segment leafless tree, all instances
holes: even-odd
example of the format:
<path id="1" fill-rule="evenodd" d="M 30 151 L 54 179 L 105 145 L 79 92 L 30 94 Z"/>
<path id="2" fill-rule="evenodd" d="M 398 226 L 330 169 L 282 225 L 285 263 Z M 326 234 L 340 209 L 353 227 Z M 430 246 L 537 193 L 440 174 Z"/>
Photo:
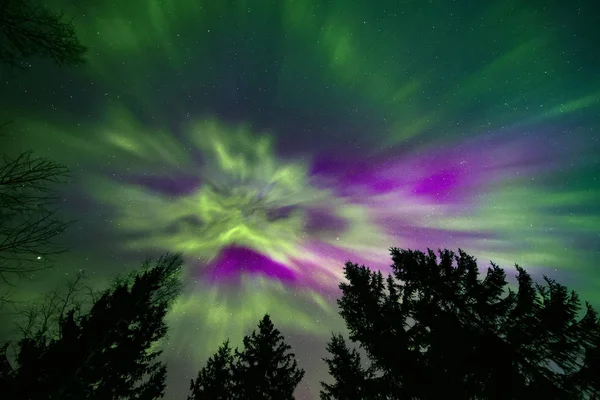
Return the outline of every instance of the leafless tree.
<path id="1" fill-rule="evenodd" d="M 16 67 L 22 68 L 26 66 L 25 61 L 33 56 L 40 56 L 50 58 L 57 64 L 73 66 L 85 63 L 86 47 L 80 43 L 75 33 L 75 29 L 71 20 L 66 19 L 63 13 L 55 13 L 51 11 L 44 5 L 33 5 L 30 0 L 0 0 L 0 62 Z"/>
<path id="2" fill-rule="evenodd" d="M 66 249 L 56 243 L 56 237 L 64 231 L 71 222 L 62 220 L 58 215 L 60 201 L 57 190 L 59 185 L 66 182 L 69 172 L 66 166 L 44 158 L 35 156 L 29 151 L 12 158 L 4 156 L 0 165 L 0 282 L 9 286 L 14 278 L 30 277 L 32 273 L 49 267 L 53 257 Z"/>
<path id="3" fill-rule="evenodd" d="M 53 339 L 58 333 L 59 322 L 61 318 L 65 316 L 68 311 L 73 310 L 80 312 L 84 301 L 84 294 L 91 289 L 84 284 L 85 278 L 82 270 L 73 279 L 67 282 L 65 286 L 54 290 L 48 293 L 39 300 L 27 303 L 21 307 L 17 305 L 15 308 L 19 319 L 15 324 L 19 338 L 26 339 L 32 338 L 37 335 L 42 335 Z"/>
<path id="4" fill-rule="evenodd" d="M 13 368 L 18 344 L 21 340 L 50 340 L 58 338 L 61 320 L 71 311 L 75 312 L 74 316 L 78 317 L 83 313 L 87 312 L 92 305 L 97 301 L 102 292 L 94 289 L 88 284 L 84 271 L 80 270 L 73 279 L 67 280 L 65 284 L 32 301 L 22 302 L 10 301 L 14 324 L 13 339 L 5 343 L 3 348 L 0 348 L 0 364 L 5 363 L 4 367 Z"/>

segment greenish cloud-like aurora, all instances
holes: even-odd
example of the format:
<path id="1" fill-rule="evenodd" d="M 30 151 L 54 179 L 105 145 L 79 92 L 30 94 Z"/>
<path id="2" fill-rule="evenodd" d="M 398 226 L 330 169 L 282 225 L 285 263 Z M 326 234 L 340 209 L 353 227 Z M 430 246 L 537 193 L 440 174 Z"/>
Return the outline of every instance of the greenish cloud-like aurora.
<path id="1" fill-rule="evenodd" d="M 34 59 L 28 72 L 2 72 L 1 110 L 15 122 L 5 141 L 10 152 L 28 149 L 70 165 L 74 182 L 64 191 L 65 215 L 78 221 L 63 239 L 73 249 L 57 262 L 57 270 L 22 287 L 21 297 L 30 298 L 56 285 L 79 268 L 85 268 L 94 282 L 101 286 L 111 275 L 135 268 L 146 256 L 180 250 L 186 259 L 186 289 L 169 316 L 170 335 L 164 346 L 169 363 L 169 396 L 184 398 L 191 376 L 226 337 L 238 344 L 266 311 L 288 337 L 307 373 L 297 398 L 316 399 L 325 368 L 321 360 L 330 331 L 344 331 L 335 302 L 346 259 L 384 270 L 389 268 L 388 248 L 461 248 L 477 256 L 483 267 L 489 259 L 510 270 L 516 262 L 539 276 L 547 273 L 580 292 L 583 298 L 600 305 L 600 282 L 595 264 L 599 250 L 599 168 L 600 56 L 593 51 L 592 32 L 598 23 L 591 5 L 579 0 L 572 4 L 505 1 L 479 2 L 393 2 L 292 0 L 198 1 L 131 0 L 118 5 L 63 0 L 52 3 L 74 17 L 81 40 L 90 47 L 89 64 L 79 69 L 61 69 Z"/>

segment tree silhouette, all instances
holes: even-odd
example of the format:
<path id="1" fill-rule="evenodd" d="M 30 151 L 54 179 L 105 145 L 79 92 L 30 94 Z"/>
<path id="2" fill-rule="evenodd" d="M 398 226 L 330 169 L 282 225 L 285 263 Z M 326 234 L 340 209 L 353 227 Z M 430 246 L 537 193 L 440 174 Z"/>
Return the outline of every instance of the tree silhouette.
<path id="1" fill-rule="evenodd" d="M 33 56 L 48 57 L 58 64 L 74 66 L 85 62 L 86 47 L 81 44 L 75 34 L 75 29 L 71 20 L 66 20 L 62 13 L 54 13 L 42 5 L 32 5 L 30 0 L 1 0 L 0 5 L 0 62 L 16 67 L 24 68 L 26 60 Z"/>
<path id="2" fill-rule="evenodd" d="M 288 352 L 292 348 L 285 343 L 280 331 L 274 327 L 268 314 L 258 323 L 259 332 L 253 331 L 250 336 L 245 336 L 243 340 L 244 348 L 242 352 L 235 350 L 235 361 L 233 365 L 234 394 L 236 399 L 251 399 L 280 400 L 293 399 L 294 391 L 304 375 L 304 370 L 298 368 L 294 353 Z"/>
<path id="3" fill-rule="evenodd" d="M 11 277 L 30 277 L 31 273 L 49 267 L 48 257 L 62 251 L 52 239 L 64 231 L 68 224 L 57 217 L 58 200 L 52 184 L 65 181 L 68 171 L 67 167 L 44 158 L 33 157 L 31 152 L 24 152 L 15 158 L 3 157 L 0 167 L 0 283 L 3 287 L 0 296 L 0 307 L 11 302 L 10 288 L 13 284 Z M 34 56 L 48 57 L 60 65 L 78 65 L 85 62 L 86 47 L 78 41 L 72 21 L 66 20 L 62 14 L 53 13 L 44 5 L 37 4 L 33 5 L 30 0 L 0 0 L 0 62 L 9 66 L 23 68 L 27 67 L 26 60 Z M 1 131 L 11 122 L 2 122 L 0 126 Z"/>
<path id="4" fill-rule="evenodd" d="M 59 336 L 60 321 L 65 318 L 68 312 L 72 310 L 76 311 L 76 317 L 79 317 L 83 309 L 90 305 L 89 303 L 94 300 L 94 291 L 84 283 L 85 278 L 83 270 L 80 270 L 72 280 L 67 280 L 65 287 L 60 287 L 50 291 L 38 300 L 21 304 L 15 302 L 14 307 L 21 319 L 14 322 L 15 323 L 19 337 L 26 339 L 41 335 L 52 338 Z"/>
<path id="5" fill-rule="evenodd" d="M 439 260 L 431 249 L 427 253 L 391 248 L 393 274 L 384 279 L 382 274 L 350 262 L 346 263 L 345 274 L 348 282 L 340 285 L 343 295 L 338 301 L 352 341 L 359 343 L 372 363 L 372 369 L 364 371 L 357 367 L 357 360 L 332 339 L 329 350 L 338 363 L 332 373 L 337 382 L 331 386 L 324 385 L 323 393 L 331 399 L 351 398 L 332 391 L 331 387 L 338 387 L 348 375 L 338 373 L 344 371 L 359 375 L 358 382 L 366 381 L 370 392 L 365 398 L 420 399 L 458 398 L 465 399 L 572 399 L 597 398 L 600 392 L 600 322 L 594 309 L 587 302 L 585 313 L 580 319 L 581 305 L 576 293 L 546 277 L 543 284 L 535 284 L 530 275 L 517 265 L 517 290 L 508 289 L 504 270 L 492 263 L 484 279 L 479 279 L 476 260 L 461 250 L 456 254 L 450 250 L 439 251 Z"/>
<path id="6" fill-rule="evenodd" d="M 63 251 L 52 239 L 64 231 L 68 224 L 57 217 L 58 201 L 54 187 L 55 183 L 64 183 L 68 174 L 67 167 L 44 158 L 34 157 L 31 152 L 24 152 L 15 158 L 3 157 L 0 167 L 0 281 L 5 286 L 0 294 L 0 307 L 10 301 L 9 287 L 13 284 L 10 277 L 30 277 L 31 273 L 49 267 L 48 257 Z M 34 56 L 48 57 L 60 65 L 78 65 L 85 62 L 86 47 L 78 41 L 72 21 L 66 20 L 62 14 L 52 12 L 44 5 L 37 4 L 33 5 L 30 0 L 0 0 L 0 62 L 15 67 L 26 68 L 26 60 Z M 10 122 L 2 122 L 0 126 L 0 130 L 4 129 Z"/>
<path id="7" fill-rule="evenodd" d="M 332 336 L 331 340 L 327 346 L 327 351 L 332 355 L 331 359 L 324 359 L 328 367 L 329 373 L 335 380 L 334 384 L 329 384 L 321 382 L 323 389 L 320 394 L 320 399 L 325 400 L 344 399 L 345 400 L 361 400 L 369 398 L 373 399 L 377 398 L 375 385 L 376 380 L 371 370 L 365 370 L 361 365 L 361 358 L 358 352 L 354 349 L 349 349 L 342 335 L 337 334 Z"/>
<path id="8" fill-rule="evenodd" d="M 40 399 L 131 399 L 148 400 L 161 398 L 165 388 L 166 366 L 156 358 L 162 353 L 154 347 L 165 336 L 167 329 L 164 319 L 170 305 L 180 291 L 179 271 L 182 264 L 181 255 L 164 255 L 153 264 L 146 262 L 142 271 L 118 280 L 96 300 L 89 311 L 78 317 L 75 309 L 70 310 L 61 318 L 57 337 L 51 337 L 41 332 L 18 342 L 14 369 L 8 362 L 6 345 L 2 350 L 0 365 L 0 385 L 6 398 L 35 400 Z"/>
<path id="9" fill-rule="evenodd" d="M 258 323 L 259 332 L 254 331 L 243 339 L 244 348 L 241 352 L 236 348 L 232 357 L 228 340 L 223 344 L 214 356 L 210 358 L 206 366 L 200 372 L 196 381 L 192 381 L 191 394 L 187 400 L 214 399 L 232 399 L 249 400 L 253 399 L 276 400 L 294 399 L 293 394 L 297 386 L 304 376 L 304 370 L 298 368 L 294 353 L 288 352 L 292 348 L 285 343 L 280 331 L 275 328 L 268 314 Z"/>
<path id="10" fill-rule="evenodd" d="M 253 331 L 251 335 L 243 337 L 244 348 L 242 352 L 235 350 L 235 360 L 233 366 L 233 375 L 235 398 L 242 399 L 293 399 L 293 392 L 303 377 L 305 372 L 297 366 L 294 354 L 288 351 L 292 348 L 285 343 L 280 331 L 275 328 L 268 314 L 258 323 L 259 332 Z"/>
<path id="11" fill-rule="evenodd" d="M 216 354 L 209 359 L 206 366 L 201 369 L 196 380 L 192 380 L 190 389 L 192 393 L 188 396 L 188 400 L 200 400 L 204 399 L 219 400 L 227 400 L 232 398 L 233 388 L 232 364 L 234 359 L 228 339 L 218 350 Z"/>
<path id="12" fill-rule="evenodd" d="M 0 280 L 6 285 L 11 283 L 11 278 L 29 277 L 34 272 L 47 268 L 51 257 L 66 250 L 54 240 L 68 227 L 69 223 L 58 216 L 60 201 L 57 190 L 58 185 L 66 183 L 70 172 L 67 167 L 47 159 L 33 156 L 31 152 L 25 152 L 14 158 L 4 157 L 0 170 Z"/>

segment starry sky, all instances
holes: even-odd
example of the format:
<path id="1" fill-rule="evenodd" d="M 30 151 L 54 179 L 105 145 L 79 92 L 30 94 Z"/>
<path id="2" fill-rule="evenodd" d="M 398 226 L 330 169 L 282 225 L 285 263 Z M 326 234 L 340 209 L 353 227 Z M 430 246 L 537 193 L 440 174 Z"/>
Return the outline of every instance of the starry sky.
<path id="1" fill-rule="evenodd" d="M 88 64 L 79 68 L 57 67 L 47 60 L 32 59 L 27 70 L 0 69 L 0 118 L 15 121 L 2 139 L 5 152 L 31 150 L 66 164 L 73 170 L 72 182 L 61 191 L 64 215 L 77 221 L 61 239 L 71 250 L 56 261 L 55 270 L 19 286 L 19 298 L 34 298 L 84 267 L 93 283 L 101 286 L 115 274 L 133 270 L 147 257 L 170 251 L 184 253 L 186 289 L 169 316 L 170 334 L 164 346 L 169 365 L 168 398 L 185 398 L 190 379 L 226 337 L 237 345 L 267 311 L 284 334 L 307 373 L 297 392 L 298 399 L 316 399 L 324 371 L 325 344 L 332 331 L 346 332 L 335 303 L 345 260 L 389 271 L 389 246 L 417 249 L 459 247 L 476 256 L 484 268 L 491 259 L 513 275 L 515 262 L 540 278 L 544 273 L 579 291 L 582 298 L 600 306 L 600 274 L 596 260 L 600 251 L 600 51 L 595 29 L 600 23 L 600 11 L 590 1 L 492 0 L 487 1 L 247 0 L 129 0 L 125 2 L 52 0 L 47 3 L 73 17 L 80 40 L 90 49 Z"/>

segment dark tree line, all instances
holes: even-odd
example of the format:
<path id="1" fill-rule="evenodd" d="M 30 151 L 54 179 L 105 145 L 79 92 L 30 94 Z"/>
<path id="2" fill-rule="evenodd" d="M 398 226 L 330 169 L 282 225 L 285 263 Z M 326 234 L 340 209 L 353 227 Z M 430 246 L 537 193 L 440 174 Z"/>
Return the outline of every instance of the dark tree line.
<path id="1" fill-rule="evenodd" d="M 161 351 L 155 347 L 166 335 L 165 315 L 181 289 L 180 272 L 182 261 L 181 255 L 166 255 L 152 262 L 148 261 L 134 274 L 117 279 L 111 287 L 100 293 L 87 311 L 69 301 L 69 296 L 73 295 L 77 280 L 70 284 L 62 297 L 50 296 L 49 300 L 58 299 L 57 308 L 50 304 L 42 310 L 41 321 L 31 318 L 35 323 L 25 326 L 22 337 L 11 350 L 7 342 L 0 350 L 0 393 L 3 398 L 18 400 L 88 399 L 151 400 L 162 398 L 166 387 L 166 365 L 159 358 Z M 293 399 L 293 392 L 304 375 L 280 332 L 275 328 L 269 316 L 265 315 L 258 325 L 258 330 L 245 337 L 243 350 L 232 350 L 227 340 L 192 382 L 189 399 Z"/>
<path id="2" fill-rule="evenodd" d="M 392 249 L 393 273 L 386 277 L 380 272 L 348 262 L 345 267 L 346 282 L 341 283 L 340 313 L 348 328 L 350 341 L 362 348 L 361 353 L 340 334 L 334 334 L 327 347 L 330 356 L 324 359 L 332 379 L 322 383 L 321 398 L 325 400 L 382 399 L 447 399 L 492 400 L 540 398 L 562 400 L 598 399 L 600 391 L 600 321 L 594 309 L 588 303 L 583 310 L 576 293 L 548 278 L 538 285 L 522 268 L 517 267 L 517 288 L 509 289 L 504 271 L 494 263 L 480 279 L 476 260 L 464 252 L 440 251 L 439 258 L 432 252 Z M 146 263 L 139 272 L 117 280 L 112 286 L 94 298 L 89 309 L 70 305 L 67 295 L 59 298 L 49 323 L 42 312 L 44 324 L 34 324 L 26 328 L 11 357 L 7 344 L 0 350 L 0 392 L 4 397 L 17 400 L 66 399 L 159 399 L 164 395 L 167 370 L 156 346 L 168 331 L 164 318 L 180 289 L 179 271 L 182 263 L 180 255 L 167 255 L 151 263 Z M 233 349 L 226 340 L 191 382 L 188 400 L 215 399 L 224 400 L 291 399 L 304 374 L 284 338 L 266 314 L 257 329 L 243 339 L 243 349 Z"/>
<path id="3" fill-rule="evenodd" d="M 167 329 L 164 318 L 180 289 L 179 273 L 182 262 L 181 255 L 165 255 L 152 263 L 146 262 L 138 273 L 119 279 L 99 296 L 88 311 L 83 313 L 77 308 L 64 309 L 58 317 L 58 332 L 39 329 L 22 338 L 16 345 L 16 356 L 10 361 L 7 343 L 0 353 L 0 388 L 3 398 L 35 400 L 68 399 L 133 399 L 146 400 L 162 398 L 165 389 L 166 365 L 157 359 L 162 352 L 151 347 L 166 335 Z"/>
<path id="4" fill-rule="evenodd" d="M 600 394 L 600 321 L 597 313 L 587 302 L 583 310 L 578 295 L 546 276 L 543 284 L 535 283 L 525 270 L 517 266 L 517 290 L 508 289 L 505 272 L 493 262 L 483 280 L 479 278 L 476 260 L 464 252 L 439 251 L 439 260 L 431 250 L 427 253 L 392 248 L 393 273 L 385 278 L 382 273 L 348 262 L 345 268 L 346 282 L 341 284 L 342 296 L 338 303 L 350 334 L 350 339 L 364 350 L 371 365 L 366 369 L 357 350 L 351 350 L 341 335 L 334 335 L 328 346 L 331 357 L 325 360 L 334 383 L 322 383 L 321 399 L 532 399 L 598 399 Z"/>

